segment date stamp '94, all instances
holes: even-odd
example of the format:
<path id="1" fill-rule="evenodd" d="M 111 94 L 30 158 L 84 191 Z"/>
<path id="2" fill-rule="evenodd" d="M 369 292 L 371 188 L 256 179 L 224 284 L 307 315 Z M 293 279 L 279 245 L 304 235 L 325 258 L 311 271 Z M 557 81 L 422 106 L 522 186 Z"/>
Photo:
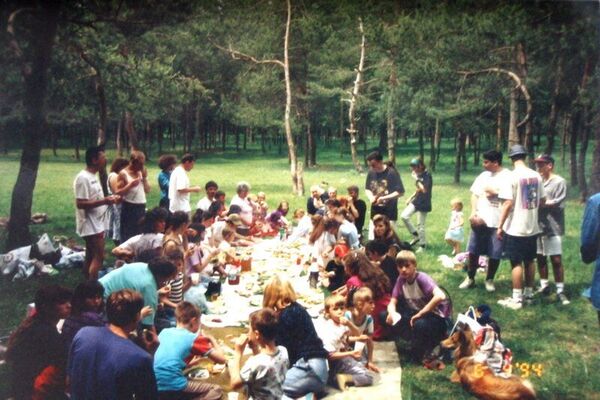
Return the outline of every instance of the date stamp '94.
<path id="1" fill-rule="evenodd" d="M 503 372 L 511 374 L 516 372 L 523 378 L 528 378 L 531 376 L 542 377 L 544 371 L 544 367 L 543 363 L 537 363 L 517 362 L 513 364 L 508 364 L 503 367 Z M 477 364 L 475 367 L 475 376 L 479 378 L 484 375 L 484 364 Z"/>

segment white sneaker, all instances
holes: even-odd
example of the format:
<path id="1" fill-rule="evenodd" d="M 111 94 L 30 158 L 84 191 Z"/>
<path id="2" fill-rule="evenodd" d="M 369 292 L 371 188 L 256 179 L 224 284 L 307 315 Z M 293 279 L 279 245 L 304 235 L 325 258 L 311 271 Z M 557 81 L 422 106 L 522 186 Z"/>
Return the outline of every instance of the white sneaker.
<path id="1" fill-rule="evenodd" d="M 566 295 L 562 292 L 560 293 L 558 293 L 557 296 L 558 301 L 560 301 L 562 305 L 566 305 L 570 304 L 570 302 Z"/>
<path id="2" fill-rule="evenodd" d="M 475 287 L 475 283 L 474 280 L 468 277 L 459 285 L 459 289 L 466 289 Z"/>
<path id="3" fill-rule="evenodd" d="M 495 290 L 495 286 L 493 281 L 491 280 L 485 280 L 485 287 L 486 291 L 490 292 L 494 292 Z"/>
<path id="4" fill-rule="evenodd" d="M 520 310 L 523 306 L 522 301 L 520 300 L 515 299 L 511 297 L 507 297 L 507 298 L 499 300 L 498 304 L 504 307 L 509 308 L 515 310 Z"/>

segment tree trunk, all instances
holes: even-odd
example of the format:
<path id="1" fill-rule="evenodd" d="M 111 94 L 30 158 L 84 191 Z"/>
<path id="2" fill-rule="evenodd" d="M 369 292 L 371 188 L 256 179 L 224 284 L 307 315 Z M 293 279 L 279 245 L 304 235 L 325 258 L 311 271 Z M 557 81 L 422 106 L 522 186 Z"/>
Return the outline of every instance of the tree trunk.
<path id="1" fill-rule="evenodd" d="M 454 178 L 454 183 L 460 183 L 461 167 L 461 162 L 463 155 L 465 151 L 465 145 L 466 135 L 460 130 L 457 137 L 458 146 L 458 150 L 456 153 L 455 161 Z"/>
<path id="2" fill-rule="evenodd" d="M 572 117 L 571 132 L 569 143 L 570 158 L 569 165 L 571 185 L 573 187 L 578 187 L 577 164 L 577 135 L 581 125 L 581 111 L 577 111 Z"/>
<path id="3" fill-rule="evenodd" d="M 432 171 L 435 171 L 437 163 L 437 159 L 438 149 L 440 142 L 441 131 L 440 130 L 439 118 L 436 118 L 435 123 L 435 129 L 433 134 L 433 138 L 431 142 L 431 148 L 430 161 L 429 166 Z"/>
<path id="4" fill-rule="evenodd" d="M 563 123 L 561 135 L 561 165 L 563 169 L 565 168 L 566 160 L 566 145 L 568 142 L 568 128 L 570 125 L 571 116 L 570 113 L 566 113 L 563 118 Z"/>
<path id="5" fill-rule="evenodd" d="M 387 148 L 388 158 L 395 166 L 395 158 L 396 154 L 395 149 L 396 137 L 395 114 L 395 101 L 396 87 L 398 83 L 395 66 L 396 65 L 392 64 L 391 69 L 389 80 L 389 90 L 390 94 L 388 99 L 387 110 Z"/>
<path id="6" fill-rule="evenodd" d="M 31 36 L 26 50 L 30 56 L 25 59 L 18 43 L 13 24 L 20 11 L 15 11 L 9 18 L 8 31 L 11 35 L 11 44 L 21 64 L 22 73 L 24 80 L 24 95 L 23 102 L 26 112 L 23 136 L 25 138 L 21 156 L 18 175 L 12 192 L 10 218 L 8 225 L 7 248 L 12 249 L 32 243 L 32 238 L 29 230 L 33 193 L 35 187 L 40 159 L 41 147 L 41 141 L 47 128 L 44 106 L 46 96 L 48 80 L 48 69 L 51 62 L 52 52 L 58 23 L 59 9 L 58 3 L 50 2 L 40 2 L 39 16 L 28 20 L 31 25 L 27 27 Z"/>
<path id="7" fill-rule="evenodd" d="M 284 59 L 283 63 L 286 94 L 286 100 L 284 118 L 285 132 L 288 148 L 288 152 L 290 163 L 290 172 L 292 179 L 292 186 L 294 194 L 300 196 L 304 196 L 304 187 L 303 176 L 299 173 L 296 147 L 294 141 L 291 125 L 291 110 L 292 96 L 290 72 L 289 59 L 289 43 L 291 20 L 291 0 L 287 0 L 287 16 L 284 40 Z"/>
<path id="8" fill-rule="evenodd" d="M 503 123 L 503 108 L 501 103 L 500 103 L 497 110 L 497 116 L 496 137 L 496 144 L 495 148 L 498 152 L 502 149 L 503 135 L 502 131 Z"/>
<path id="9" fill-rule="evenodd" d="M 509 150 L 513 145 L 521 143 L 520 142 L 517 128 L 518 112 L 518 102 L 517 104 L 518 90 L 513 88 L 510 93 L 510 101 L 509 122 L 508 145 Z"/>
<path id="10" fill-rule="evenodd" d="M 594 150 L 592 162 L 591 173 L 589 185 L 589 191 L 590 195 L 600 192 L 600 122 L 597 117 L 594 124 Z"/>
<path id="11" fill-rule="evenodd" d="M 355 112 L 356 114 L 356 105 L 362 82 L 362 76 L 364 67 L 364 63 L 366 47 L 366 41 L 362 22 L 359 18 L 359 30 L 361 34 L 361 40 L 359 64 L 356 72 L 356 76 L 351 96 L 348 114 L 349 122 L 350 126 L 347 130 L 350 136 L 350 145 L 352 161 L 357 172 L 362 173 L 362 166 L 358 159 L 356 144 L 357 141 L 356 137 L 357 131 Z"/>
<path id="12" fill-rule="evenodd" d="M 588 149 L 589 139 L 589 134 L 590 124 L 587 120 L 588 116 L 588 112 L 587 107 L 583 111 L 582 122 L 580 128 L 580 144 L 578 164 L 577 169 L 578 179 L 580 190 L 579 189 L 581 202 L 585 202 L 588 196 L 588 188 L 585 175 L 586 165 L 586 154 Z"/>
<path id="13" fill-rule="evenodd" d="M 424 161 L 424 152 L 425 154 L 424 147 L 424 139 L 423 128 L 419 127 L 418 132 L 418 139 L 419 151 L 419 155 L 420 159 Z"/>
<path id="14" fill-rule="evenodd" d="M 130 111 L 126 111 L 124 119 L 124 128 L 127 134 L 129 141 L 129 146 L 131 150 L 139 150 L 139 146 L 137 134 L 134 125 L 133 116 Z"/>
<path id="15" fill-rule="evenodd" d="M 564 54 L 561 52 L 557 63 L 554 88 L 552 96 L 552 100 L 550 113 L 548 122 L 547 143 L 544 153 L 550 154 L 553 152 L 554 148 L 555 137 L 559 134 L 556 128 L 559 110 L 559 104 L 558 99 L 559 99 L 561 83 L 563 79 Z"/>

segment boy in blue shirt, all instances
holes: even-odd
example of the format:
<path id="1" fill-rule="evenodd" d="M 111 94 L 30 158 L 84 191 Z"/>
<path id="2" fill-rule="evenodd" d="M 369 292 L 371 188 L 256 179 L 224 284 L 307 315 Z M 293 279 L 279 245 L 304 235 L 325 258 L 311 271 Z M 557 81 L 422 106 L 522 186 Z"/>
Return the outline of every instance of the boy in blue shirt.
<path id="1" fill-rule="evenodd" d="M 182 372 L 188 362 L 196 355 L 207 357 L 216 363 L 222 364 L 226 362 L 225 357 L 216 340 L 210 336 L 205 336 L 199 333 L 200 325 L 200 312 L 198 308 L 189 302 L 184 301 L 177 305 L 175 312 L 177 327 L 164 329 L 159 336 L 160 344 L 154 356 L 154 369 L 159 391 L 162 396 L 183 399 L 200 397 L 206 400 L 220 400 L 223 394 L 222 390 L 218 385 L 206 383 L 198 380 L 191 381 L 186 379 Z"/>

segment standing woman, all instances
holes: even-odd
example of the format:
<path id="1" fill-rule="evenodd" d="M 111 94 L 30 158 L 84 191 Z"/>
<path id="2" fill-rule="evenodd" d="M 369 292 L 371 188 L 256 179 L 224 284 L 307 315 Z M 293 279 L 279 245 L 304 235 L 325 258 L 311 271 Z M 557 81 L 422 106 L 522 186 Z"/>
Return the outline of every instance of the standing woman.
<path id="1" fill-rule="evenodd" d="M 108 237 L 112 238 L 115 245 L 119 245 L 121 242 L 121 213 L 122 207 L 121 203 L 116 203 L 109 206 L 109 214 L 110 212 Z M 124 191 L 118 187 L 118 178 L 119 174 L 129 163 L 127 159 L 117 156 L 111 165 L 110 173 L 108 175 L 107 184 L 109 195 L 117 194 L 121 195 Z"/>
<path id="2" fill-rule="evenodd" d="M 123 199 L 122 203 L 121 222 L 121 240 L 125 241 L 131 237 L 143 232 L 140 222 L 145 215 L 146 203 L 146 195 L 150 190 L 150 186 L 147 180 L 147 170 L 145 166 L 145 156 L 143 152 L 135 150 L 131 152 L 129 165 L 120 172 L 118 180 L 120 189 L 125 189 L 122 194 Z"/>
<path id="3" fill-rule="evenodd" d="M 278 315 L 276 343 L 286 348 L 290 362 L 290 367 L 287 372 L 282 388 L 286 397 L 293 398 L 298 398 L 310 393 L 324 393 L 328 377 L 327 358 L 328 352 L 324 349 L 322 341 L 317 334 L 310 316 L 304 308 L 296 302 L 297 296 L 290 282 L 276 275 L 271 280 L 265 288 L 263 300 L 263 307 L 274 310 Z"/>
<path id="4" fill-rule="evenodd" d="M 161 194 L 160 199 L 159 206 L 169 210 L 169 197 L 168 197 L 170 177 L 172 172 L 177 164 L 177 160 L 175 156 L 171 154 L 162 155 L 159 159 L 158 165 L 161 170 L 158 176 L 158 182 Z"/>

